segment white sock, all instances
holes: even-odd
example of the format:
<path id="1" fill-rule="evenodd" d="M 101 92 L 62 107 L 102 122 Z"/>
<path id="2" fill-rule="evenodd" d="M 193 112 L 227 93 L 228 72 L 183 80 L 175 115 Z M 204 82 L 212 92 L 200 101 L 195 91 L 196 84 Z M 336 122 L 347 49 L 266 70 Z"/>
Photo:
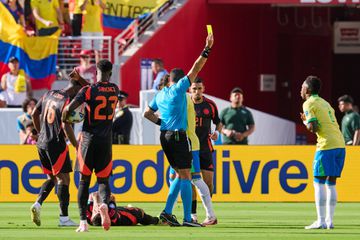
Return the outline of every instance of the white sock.
<path id="1" fill-rule="evenodd" d="M 41 204 L 37 202 L 34 203 L 34 204 L 36 208 L 41 208 Z"/>
<path id="2" fill-rule="evenodd" d="M 326 197 L 327 199 L 326 193 L 325 184 L 314 182 L 315 198 L 315 203 L 317 212 L 318 222 L 321 223 L 325 223 L 326 205 Z"/>
<path id="3" fill-rule="evenodd" d="M 87 225 L 87 220 L 80 220 L 80 225 L 85 224 L 83 225 Z"/>
<path id="4" fill-rule="evenodd" d="M 336 205 L 337 201 L 337 196 L 336 185 L 328 185 L 326 184 L 327 195 L 326 210 L 326 222 L 329 227 L 333 222 L 333 218 Z"/>
<path id="5" fill-rule="evenodd" d="M 206 212 L 206 216 L 209 217 L 215 217 L 215 214 L 213 209 L 212 202 L 209 189 L 205 182 L 204 182 L 202 178 L 198 179 L 193 179 L 192 182 L 195 186 L 200 196 L 204 207 Z"/>

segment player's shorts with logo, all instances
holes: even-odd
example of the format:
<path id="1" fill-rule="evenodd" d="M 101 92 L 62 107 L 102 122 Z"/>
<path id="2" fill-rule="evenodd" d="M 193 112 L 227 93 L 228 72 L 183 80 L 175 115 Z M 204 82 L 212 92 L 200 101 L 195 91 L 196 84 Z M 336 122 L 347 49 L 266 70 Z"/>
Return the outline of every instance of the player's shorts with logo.
<path id="1" fill-rule="evenodd" d="M 38 148 L 37 147 L 44 174 L 50 174 L 57 175 L 60 173 L 67 173 L 72 172 L 72 168 L 70 159 L 69 154 L 68 148 L 66 145 L 65 147 L 55 146 L 49 145 L 47 149 Z"/>
<path id="2" fill-rule="evenodd" d="M 332 176 L 336 177 L 340 177 L 344 165 L 345 157 L 345 148 L 335 148 L 337 149 L 323 150 L 316 151 L 314 160 L 313 165 L 313 172 L 315 177 Z"/>
<path id="3" fill-rule="evenodd" d="M 78 149 L 77 153 L 77 157 L 78 169 L 83 175 L 90 176 L 93 170 L 94 170 L 97 177 L 105 178 L 110 176 L 112 172 L 112 138 L 99 138 L 95 137 L 91 134 L 84 132 L 82 132 L 80 136 L 80 140 Z"/>

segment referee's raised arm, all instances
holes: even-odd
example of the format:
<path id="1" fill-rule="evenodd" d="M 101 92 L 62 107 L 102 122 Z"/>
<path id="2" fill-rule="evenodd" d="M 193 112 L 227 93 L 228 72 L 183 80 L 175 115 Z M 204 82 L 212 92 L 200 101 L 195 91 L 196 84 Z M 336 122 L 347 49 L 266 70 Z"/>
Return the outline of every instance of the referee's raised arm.
<path id="1" fill-rule="evenodd" d="M 204 49 L 201 54 L 195 62 L 190 70 L 187 75 L 188 76 L 191 83 L 193 83 L 195 80 L 198 74 L 201 70 L 205 64 L 210 53 L 214 42 L 214 39 L 213 34 L 209 34 L 206 39 L 206 45 Z"/>

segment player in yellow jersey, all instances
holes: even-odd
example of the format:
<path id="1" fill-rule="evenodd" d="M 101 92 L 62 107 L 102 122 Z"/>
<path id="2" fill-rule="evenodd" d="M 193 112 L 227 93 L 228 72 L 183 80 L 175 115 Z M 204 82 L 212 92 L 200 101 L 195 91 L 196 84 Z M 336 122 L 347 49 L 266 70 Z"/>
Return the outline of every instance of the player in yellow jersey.
<path id="1" fill-rule="evenodd" d="M 321 88 L 321 82 L 319 78 L 314 76 L 308 76 L 302 85 L 301 92 L 301 96 L 305 101 L 303 105 L 303 113 L 301 113 L 301 117 L 308 130 L 317 135 L 317 146 L 313 165 L 314 179 L 315 201 L 318 219 L 312 224 L 304 228 L 307 229 L 322 229 L 326 228 L 330 229 L 334 228 L 333 221 L 334 212 L 337 200 L 336 183 L 336 179 L 340 177 L 344 165 L 345 157 L 345 143 L 334 114 L 334 110 L 329 103 L 318 95 Z"/>

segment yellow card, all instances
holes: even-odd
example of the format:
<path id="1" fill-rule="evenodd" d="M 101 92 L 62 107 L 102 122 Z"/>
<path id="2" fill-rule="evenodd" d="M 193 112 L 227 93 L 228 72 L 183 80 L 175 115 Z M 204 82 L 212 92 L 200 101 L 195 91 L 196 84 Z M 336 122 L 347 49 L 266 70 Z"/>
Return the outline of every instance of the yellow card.
<path id="1" fill-rule="evenodd" d="M 207 31 L 208 35 L 213 34 L 212 27 L 211 25 L 206 25 L 207 27 Z"/>

